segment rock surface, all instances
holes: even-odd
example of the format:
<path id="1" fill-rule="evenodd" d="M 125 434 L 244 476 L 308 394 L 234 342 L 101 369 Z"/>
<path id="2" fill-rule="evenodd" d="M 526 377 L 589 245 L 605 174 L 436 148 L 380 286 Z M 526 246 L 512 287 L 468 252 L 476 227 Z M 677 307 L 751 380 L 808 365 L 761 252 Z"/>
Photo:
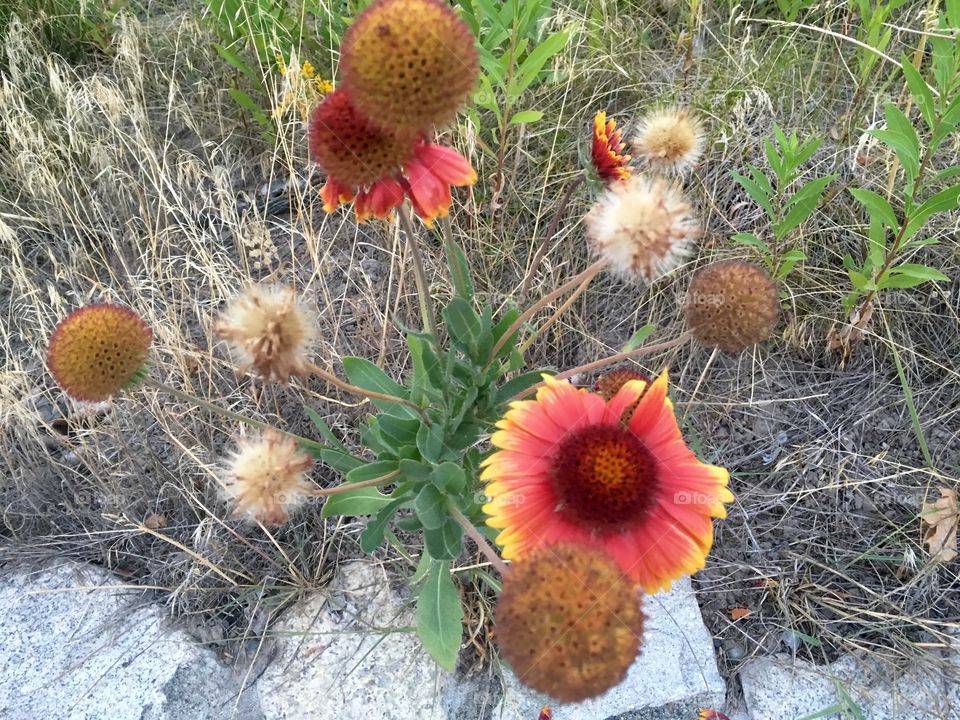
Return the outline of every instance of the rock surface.
<path id="1" fill-rule="evenodd" d="M 866 720 L 937 720 L 960 717 L 960 685 L 956 682 L 960 671 L 960 656 L 953 659 L 954 670 L 952 679 L 945 673 L 920 671 L 894 678 L 889 669 L 872 660 L 863 660 L 847 655 L 827 666 L 818 666 L 783 656 L 759 658 L 748 661 L 739 671 L 750 720 L 781 720 L 812 715 L 831 707 L 839 711 L 822 717 L 828 720 L 841 717 L 839 709 L 852 701 Z M 849 696 L 849 701 L 838 692 L 838 686 Z M 853 716 L 849 710 L 843 717 Z"/>
<path id="2" fill-rule="evenodd" d="M 703 624 L 700 611 L 688 577 L 676 582 L 669 592 L 659 593 L 645 601 L 647 618 L 642 652 L 631 668 L 625 681 L 598 698 L 575 704 L 551 703 L 549 699 L 522 686 L 512 673 L 505 672 L 503 706 L 493 713 L 495 718 L 506 720 L 535 720 L 541 707 L 550 703 L 555 720 L 604 720 L 612 718 L 696 718 L 698 708 L 705 707 L 722 709 L 725 702 L 725 684 L 718 672 L 711 637 Z"/>
<path id="3" fill-rule="evenodd" d="M 8 720 L 35 720 L 42 717 L 63 720 L 193 720 L 219 719 L 260 720 L 256 699 L 249 693 L 239 694 L 239 683 L 230 669 L 221 664 L 213 652 L 200 646 L 183 631 L 166 629 L 164 608 L 142 601 L 142 591 L 127 591 L 112 574 L 92 566 L 67 563 L 33 573 L 8 573 L 0 579 L 0 716 Z"/>
<path id="4" fill-rule="evenodd" d="M 258 683 L 266 720 L 339 720 L 376 718 L 380 720 L 471 720 L 485 717 L 496 700 L 482 684 L 463 683 L 438 667 L 422 648 L 413 628 L 414 621 L 409 602 L 391 588 L 391 579 L 382 568 L 367 562 L 353 562 L 342 565 L 330 585 L 286 612 L 270 630 L 278 652 Z"/>

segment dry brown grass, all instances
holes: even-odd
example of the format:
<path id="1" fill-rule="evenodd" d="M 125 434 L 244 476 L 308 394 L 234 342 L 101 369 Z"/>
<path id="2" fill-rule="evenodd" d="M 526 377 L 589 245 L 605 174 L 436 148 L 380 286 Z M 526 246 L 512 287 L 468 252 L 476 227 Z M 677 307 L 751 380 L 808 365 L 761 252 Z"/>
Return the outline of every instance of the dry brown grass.
<path id="1" fill-rule="evenodd" d="M 93 410 L 73 407 L 61 397 L 42 367 L 44 339 L 64 312 L 92 299 L 124 302 L 140 311 L 155 329 L 156 378 L 297 432 L 314 434 L 301 406 L 307 402 L 351 445 L 363 406 L 316 383 L 282 390 L 238 379 L 209 332 L 217 307 L 253 277 L 292 282 L 322 308 L 320 364 L 355 353 L 402 372 L 406 356 L 392 317 L 415 323 L 412 283 L 394 227 L 355 224 L 348 214 L 322 215 L 304 154 L 301 127 L 292 120 L 275 149 L 265 147 L 224 96 L 225 73 L 200 25 L 180 13 L 140 22 L 122 19 L 112 61 L 71 68 L 17 29 L 6 39 L 11 76 L 0 92 L 0 289 L 4 299 L 2 400 L 4 477 L 1 481 L 3 559 L 28 560 L 56 554 L 91 559 L 152 588 L 179 614 L 199 615 L 208 637 L 232 641 L 256 638 L 273 612 L 301 589 L 322 583 L 339 557 L 355 555 L 360 521 L 325 522 L 309 511 L 276 533 L 234 521 L 217 494 L 215 468 L 238 428 L 149 389 Z M 530 363 L 566 368 L 617 350 L 639 326 L 654 321 L 665 338 L 679 329 L 678 306 L 692 269 L 711 258 L 749 256 L 727 240 L 734 232 L 756 229 L 761 214 L 729 176 L 756 161 L 773 124 L 827 137 L 810 172 L 840 174 L 834 201 L 815 215 L 795 241 L 812 258 L 788 282 L 785 320 L 773 342 L 735 358 L 688 348 L 645 361 L 648 371 L 671 364 L 677 405 L 689 437 L 704 458 L 731 467 L 736 501 L 728 520 L 717 523 L 716 551 L 696 583 L 726 671 L 754 653 L 791 650 L 821 662 L 849 650 L 864 650 L 899 667 L 950 669 L 939 655 L 958 632 L 958 567 L 930 565 L 920 541 L 919 507 L 939 487 L 960 483 L 960 283 L 888 294 L 869 336 L 845 362 L 821 349 L 847 286 L 840 258 L 864 253 L 862 218 L 842 186 L 885 184 L 888 158 L 860 132 L 837 142 L 828 133 L 853 96 L 852 48 L 826 36 L 730 20 L 730 11 L 714 8 L 697 35 L 695 63 L 686 72 L 676 16 L 625 2 L 601 2 L 606 32 L 592 51 L 583 31 L 559 64 L 560 82 L 531 93 L 530 104 L 546 112 L 543 122 L 515 132 L 508 156 L 507 204 L 491 218 L 483 180 L 456 214 L 453 229 L 474 264 L 480 296 L 498 305 L 514 298 L 563 188 L 576 171 L 576 150 L 596 109 L 604 108 L 629 126 L 642 111 L 666 103 L 692 103 L 711 127 L 710 151 L 687 185 L 708 230 L 699 256 L 653 287 L 632 287 L 601 277 L 529 353 Z M 581 220 L 590 200 L 579 194 L 536 276 L 533 296 L 586 266 Z M 960 279 L 956 215 L 935 227 L 942 245 L 925 251 L 925 261 Z M 893 360 L 894 350 L 903 362 L 934 464 L 919 453 Z M 882 101 L 900 87 L 882 82 L 854 116 L 860 128 L 882 123 Z M 469 127 L 459 127 L 456 139 L 487 179 L 494 169 Z M 489 598 L 477 594 L 470 633 L 482 653 Z M 301 188 L 268 206 L 255 195 L 260 187 L 291 179 Z M 585 17 L 581 5 L 557 7 L 556 25 Z M 846 10 L 829 4 L 818 18 L 837 25 Z M 435 271 L 442 259 L 428 232 L 428 262 Z M 744 622 L 729 620 L 731 606 L 754 610 Z M 899 23 L 917 23 L 920 5 L 907 7 Z M 161 532 L 143 526 L 150 515 L 166 518 Z M 450 289 L 435 273 L 435 295 L 445 299 Z M 318 481 L 336 483 L 335 472 L 319 467 Z M 383 549 L 381 557 L 406 564 L 399 552 Z"/>

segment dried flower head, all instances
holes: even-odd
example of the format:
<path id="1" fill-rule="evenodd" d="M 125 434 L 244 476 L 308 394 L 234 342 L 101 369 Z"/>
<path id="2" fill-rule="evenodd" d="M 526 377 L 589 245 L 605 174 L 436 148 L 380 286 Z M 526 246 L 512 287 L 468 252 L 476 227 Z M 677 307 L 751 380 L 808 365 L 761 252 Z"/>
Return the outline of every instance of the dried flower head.
<path id="1" fill-rule="evenodd" d="M 776 325 L 779 312 L 779 300 L 776 286 L 766 271 L 753 263 L 737 260 L 729 260 L 711 263 L 696 273 L 691 281 L 683 308 L 687 326 L 700 343 L 732 353 L 740 352 L 768 338 Z"/>
<path id="2" fill-rule="evenodd" d="M 91 304 L 73 311 L 57 325 L 49 340 L 47 352 L 47 364 L 58 385 L 69 395 L 78 401 L 105 401 L 135 382 L 145 371 L 153 332 L 140 316 L 129 308 L 113 304 Z"/>
<path id="3" fill-rule="evenodd" d="M 511 665 L 520 681 L 534 689 L 566 702 L 576 702 L 598 695 L 622 681 L 639 650 L 644 618 L 637 589 L 608 556 L 598 550 L 575 544 L 561 544 L 544 547 L 512 565 L 504 580 L 498 604 L 494 631 L 504 657 Z"/>
<path id="4" fill-rule="evenodd" d="M 234 514 L 249 516 L 265 524 L 278 526 L 287 521 L 290 513 L 298 507 L 311 495 L 312 485 L 305 477 L 313 464 L 312 458 L 300 448 L 295 440 L 269 428 L 259 438 L 242 441 L 230 462 L 224 481 L 224 491 L 235 507 Z"/>
<path id="5" fill-rule="evenodd" d="M 335 178 L 343 186 L 363 186 L 372 184 L 383 178 L 398 174 L 403 165 L 413 156 L 415 140 L 414 133 L 399 133 L 379 128 L 357 110 L 349 95 L 341 89 L 330 94 L 314 109 L 309 122 L 308 139 L 311 158 L 330 176 Z"/>
<path id="6" fill-rule="evenodd" d="M 676 187 L 661 178 L 635 176 L 626 181 L 612 184 L 587 215 L 587 237 L 595 252 L 608 261 L 612 269 L 625 277 L 649 282 L 673 269 L 685 257 L 690 254 L 693 245 L 701 232 L 690 206 Z"/>
<path id="7" fill-rule="evenodd" d="M 627 179 L 631 174 L 630 162 L 631 156 L 623 153 L 625 145 L 622 140 L 622 130 L 617 129 L 616 121 L 612 118 L 607 119 L 605 111 L 599 111 L 594 118 L 593 135 L 591 149 L 591 164 L 599 179 L 605 184 Z"/>
<path id="8" fill-rule="evenodd" d="M 308 374 L 307 354 L 314 342 L 316 320 L 313 313 L 297 299 L 293 289 L 267 286 L 253 286 L 232 300 L 224 313 L 215 324 L 214 329 L 218 336 L 227 341 L 238 356 L 245 370 L 253 366 L 264 380 L 288 383 L 291 376 Z"/>
<path id="9" fill-rule="evenodd" d="M 341 53 L 342 86 L 348 91 L 361 111 L 381 126 L 416 131 L 449 122 L 469 96 L 478 79 L 478 56 L 474 39 L 468 27 L 447 4 L 438 0 L 377 0 L 360 14 L 344 36 Z"/>
<path id="10" fill-rule="evenodd" d="M 608 402 L 614 398 L 620 390 L 627 382 L 635 380 L 643 381 L 649 386 L 653 380 L 648 375 L 629 368 L 616 368 L 598 377 L 592 391 L 601 395 Z"/>
<path id="11" fill-rule="evenodd" d="M 633 141 L 633 150 L 640 157 L 655 171 L 667 173 L 682 173 L 693 167 L 702 153 L 704 137 L 700 122 L 685 109 L 675 110 L 671 109 L 658 111 L 649 115 L 642 121 L 638 135 Z"/>

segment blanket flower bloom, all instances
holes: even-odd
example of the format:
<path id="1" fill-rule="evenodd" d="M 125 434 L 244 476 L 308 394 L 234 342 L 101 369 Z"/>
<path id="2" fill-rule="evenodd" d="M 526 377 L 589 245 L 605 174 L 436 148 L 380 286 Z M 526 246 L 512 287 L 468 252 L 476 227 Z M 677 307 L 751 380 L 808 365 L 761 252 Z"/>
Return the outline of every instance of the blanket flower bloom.
<path id="1" fill-rule="evenodd" d="M 497 450 L 482 462 L 489 502 L 484 507 L 488 526 L 502 530 L 496 539 L 506 559 L 521 559 L 540 546 L 569 542 L 598 547 L 612 555 L 624 573 L 650 593 L 669 588 L 673 580 L 702 568 L 713 541 L 712 518 L 726 517 L 724 503 L 734 499 L 727 488 L 728 470 L 700 462 L 684 443 L 667 392 L 668 379 L 666 371 L 650 384 L 642 380 L 627 381 L 611 400 L 547 376 L 535 400 L 513 402 L 490 440 Z"/>
<path id="2" fill-rule="evenodd" d="M 625 180 L 632 174 L 629 164 L 631 156 L 623 153 L 626 144 L 622 141 L 622 130 L 616 129 L 616 122 L 613 118 L 607 119 L 605 111 L 599 111 L 594 118 L 591 152 L 591 164 L 597 175 L 604 184 Z"/>
<path id="3" fill-rule="evenodd" d="M 382 126 L 417 131 L 449 122 L 468 98 L 477 82 L 479 65 L 475 41 L 468 27 L 447 4 L 438 0 L 377 0 L 358 16 L 344 36 L 341 51 L 342 84 L 363 113 Z"/>
<path id="4" fill-rule="evenodd" d="M 320 192 L 326 213 L 334 212 L 339 204 L 353 200 L 355 213 L 360 220 L 371 218 L 385 219 L 409 197 L 414 210 L 427 224 L 448 213 L 452 201 L 451 186 L 472 186 L 477 177 L 468 160 L 451 148 L 427 142 L 422 133 L 393 132 L 376 126 L 357 110 L 346 92 L 338 90 L 328 96 L 312 113 L 309 128 L 310 156 L 327 172 L 327 179 Z"/>
<path id="5" fill-rule="evenodd" d="M 522 683 L 564 702 L 576 702 L 598 695 L 622 681 L 639 650 L 644 620 L 638 589 L 610 557 L 597 549 L 573 544 L 541 547 L 528 557 L 513 564 L 503 580 L 503 589 L 497 604 L 494 632 L 501 650 Z"/>
<path id="6" fill-rule="evenodd" d="M 74 310 L 57 325 L 49 340 L 47 354 L 47 364 L 56 382 L 69 396 L 79 401 L 105 401 L 136 382 L 146 371 L 147 360 L 152 337 L 152 330 L 137 313 L 127 307 L 107 303 L 88 305 Z"/>

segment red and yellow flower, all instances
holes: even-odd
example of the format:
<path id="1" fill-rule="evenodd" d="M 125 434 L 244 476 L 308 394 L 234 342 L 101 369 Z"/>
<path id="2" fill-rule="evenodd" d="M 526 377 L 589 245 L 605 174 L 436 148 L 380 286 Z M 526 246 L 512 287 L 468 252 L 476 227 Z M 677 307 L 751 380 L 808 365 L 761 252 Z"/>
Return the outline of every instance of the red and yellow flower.
<path id="1" fill-rule="evenodd" d="M 476 174 L 468 160 L 451 148 L 428 142 L 423 133 L 387 130 L 374 124 L 357 110 L 346 92 L 338 90 L 328 96 L 312 113 L 309 130 L 310 155 L 328 174 L 321 192 L 325 211 L 332 212 L 341 204 L 353 200 L 358 219 L 386 218 L 409 197 L 414 210 L 427 224 L 448 213 L 452 201 L 451 186 L 467 186 L 476 182 Z"/>
<path id="2" fill-rule="evenodd" d="M 674 579 L 702 568 L 713 541 L 712 518 L 726 517 L 724 503 L 733 499 L 727 487 L 727 470 L 700 462 L 684 443 L 667 392 L 667 373 L 653 381 L 633 380 L 626 382 L 611 400 L 547 376 L 535 400 L 514 402 L 490 440 L 497 450 L 485 460 L 482 478 L 486 482 L 488 525 L 502 531 L 497 538 L 506 559 L 517 559 L 544 545 L 571 541 L 601 548 L 614 558 L 624 573 L 650 593 L 669 587 Z"/>
<path id="3" fill-rule="evenodd" d="M 606 184 L 627 179 L 631 174 L 630 162 L 631 156 L 623 153 L 626 144 L 622 141 L 622 130 L 616 129 L 616 121 L 612 118 L 608 120 L 605 111 L 599 111 L 594 118 L 593 135 L 591 153 L 591 160 L 593 168 L 601 180 Z"/>

